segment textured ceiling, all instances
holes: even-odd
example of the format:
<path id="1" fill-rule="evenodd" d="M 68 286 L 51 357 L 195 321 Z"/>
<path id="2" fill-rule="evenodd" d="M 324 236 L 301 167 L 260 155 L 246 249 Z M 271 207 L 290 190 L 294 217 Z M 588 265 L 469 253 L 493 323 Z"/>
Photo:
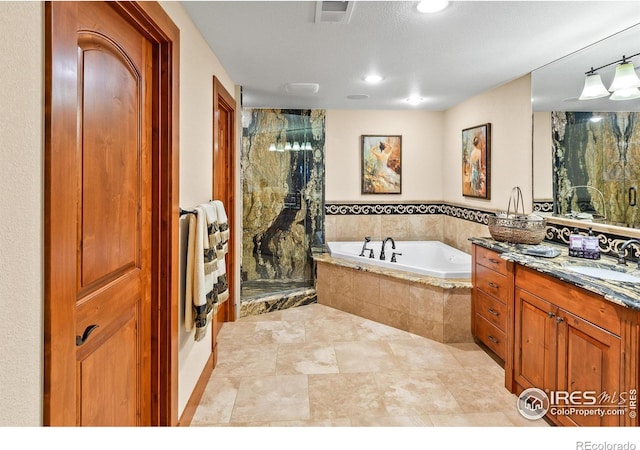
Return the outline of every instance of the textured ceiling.
<path id="1" fill-rule="evenodd" d="M 243 87 L 243 107 L 365 109 L 411 109 L 444 110 L 472 96 L 522 76 L 640 22 L 640 1 L 454 1 L 445 10 L 432 15 L 418 14 L 415 1 L 359 1 L 355 2 L 349 24 L 315 23 L 316 1 L 207 1 L 181 2 L 188 13 L 234 82 Z M 319 83 L 318 94 L 293 96 L 285 91 L 285 84 L 290 83 Z M 582 87 L 583 74 L 598 62 L 574 61 L 575 83 Z M 626 48 L 635 47 L 633 53 L 640 52 L 640 41 L 631 39 L 619 45 L 625 48 L 610 55 L 610 61 L 619 58 Z M 366 84 L 362 78 L 372 71 L 384 76 L 383 81 L 375 85 Z M 404 100 L 411 95 L 420 95 L 426 101 L 416 106 L 410 105 Z M 353 100 L 347 97 L 364 93 L 368 98 Z M 580 92 L 566 92 L 561 97 L 577 97 Z M 562 77 L 574 76 L 565 72 Z"/>

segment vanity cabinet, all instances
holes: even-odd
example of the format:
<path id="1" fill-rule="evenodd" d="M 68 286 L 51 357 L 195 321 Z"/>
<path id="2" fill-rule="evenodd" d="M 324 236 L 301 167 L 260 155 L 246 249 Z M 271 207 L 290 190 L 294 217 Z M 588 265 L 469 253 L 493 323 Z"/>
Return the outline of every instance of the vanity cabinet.
<path id="1" fill-rule="evenodd" d="M 609 411 L 618 410 L 618 402 L 627 407 L 631 406 L 629 396 L 635 392 L 637 377 L 637 342 L 633 345 L 636 355 L 625 353 L 622 335 L 629 331 L 637 337 L 637 313 L 607 301 L 596 295 L 546 275 L 518 265 L 515 270 L 514 339 L 513 376 L 514 392 L 518 394 L 527 388 L 536 387 L 548 393 L 574 393 L 571 399 L 557 398 L 552 404 L 562 408 L 549 410 L 548 417 L 558 424 L 578 426 L 606 426 L 637 425 L 636 417 L 631 417 L 628 410 L 618 416 Z M 603 411 L 603 415 L 583 413 L 597 408 Z M 582 413 L 571 413 L 573 407 Z M 560 412 L 552 415 L 553 410 Z"/>
<path id="2" fill-rule="evenodd" d="M 511 354 L 512 320 L 508 319 L 512 317 L 513 291 L 513 263 L 501 259 L 497 253 L 488 249 L 474 245 L 472 255 L 473 270 L 472 275 L 472 315 L 471 324 L 473 336 L 491 350 L 503 364 L 507 374 L 511 373 L 511 358 L 507 357 Z M 511 381 L 507 379 L 504 384 L 510 389 Z"/>

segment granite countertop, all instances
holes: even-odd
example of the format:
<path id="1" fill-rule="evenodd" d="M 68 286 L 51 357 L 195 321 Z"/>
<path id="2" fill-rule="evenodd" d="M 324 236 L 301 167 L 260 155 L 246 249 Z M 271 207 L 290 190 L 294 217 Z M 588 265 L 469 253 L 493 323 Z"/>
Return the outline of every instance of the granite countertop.
<path id="1" fill-rule="evenodd" d="M 535 247 L 529 245 L 505 243 L 497 241 L 489 237 L 475 237 L 468 239 L 473 243 L 499 253 L 502 259 L 514 262 L 574 285 L 586 290 L 602 296 L 607 300 L 625 307 L 640 310 L 640 283 L 621 281 L 611 281 L 580 274 L 569 269 L 570 266 L 583 266 L 604 268 L 626 273 L 640 278 L 640 271 L 636 263 L 630 262 L 626 265 L 618 265 L 616 259 L 604 255 L 598 260 L 593 260 L 568 256 L 568 247 L 559 244 L 548 242 L 543 242 L 539 245 L 558 249 L 561 254 L 552 258 L 528 255 L 522 252 L 528 247 Z"/>
<path id="2" fill-rule="evenodd" d="M 472 284 L 470 278 L 462 279 L 446 279 L 411 273 L 406 271 L 391 269 L 359 262 L 349 260 L 342 258 L 334 258 L 328 253 L 320 253 L 312 255 L 315 261 L 328 263 L 361 271 L 383 275 L 421 284 L 424 284 L 445 289 L 467 288 L 471 288 Z"/>

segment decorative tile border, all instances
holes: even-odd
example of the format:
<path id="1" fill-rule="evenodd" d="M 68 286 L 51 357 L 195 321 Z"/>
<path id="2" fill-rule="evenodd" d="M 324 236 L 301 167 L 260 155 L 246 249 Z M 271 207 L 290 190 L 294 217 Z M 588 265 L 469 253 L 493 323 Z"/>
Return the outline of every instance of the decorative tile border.
<path id="1" fill-rule="evenodd" d="M 593 231 L 598 238 L 602 254 L 608 255 L 614 257 L 618 257 L 618 249 L 630 238 L 625 236 L 615 234 Z M 551 223 L 548 222 L 546 229 L 546 240 L 566 245 L 569 245 L 569 237 L 575 227 Z M 631 261 L 637 261 L 640 256 L 640 250 L 636 245 L 627 249 L 627 259 Z M 578 228 L 581 234 L 586 234 L 589 229 L 582 228 Z"/>
<path id="2" fill-rule="evenodd" d="M 420 215 L 443 214 L 479 223 L 488 224 L 487 216 L 495 213 L 452 205 L 444 203 L 409 203 L 387 204 L 327 203 L 325 206 L 325 215 Z"/>
<path id="3" fill-rule="evenodd" d="M 553 201 L 551 200 L 534 200 L 533 205 L 533 211 L 536 212 L 553 212 Z"/>
<path id="4" fill-rule="evenodd" d="M 383 204 L 339 203 L 325 203 L 325 215 L 404 215 L 427 214 L 441 214 L 478 223 L 487 225 L 489 216 L 494 215 L 495 211 L 485 211 L 444 203 L 411 203 Z M 596 234 L 599 240 L 602 254 L 617 257 L 619 248 L 629 237 L 609 233 L 597 232 Z M 568 245 L 570 235 L 574 227 L 547 222 L 546 240 Z M 535 202 L 539 209 L 534 205 L 534 211 L 546 212 L 548 207 L 553 209 L 553 202 L 549 201 Z M 640 259 L 640 250 L 634 246 L 632 250 L 627 250 L 627 259 L 633 261 Z M 581 228 L 581 232 L 586 234 L 587 229 Z"/>

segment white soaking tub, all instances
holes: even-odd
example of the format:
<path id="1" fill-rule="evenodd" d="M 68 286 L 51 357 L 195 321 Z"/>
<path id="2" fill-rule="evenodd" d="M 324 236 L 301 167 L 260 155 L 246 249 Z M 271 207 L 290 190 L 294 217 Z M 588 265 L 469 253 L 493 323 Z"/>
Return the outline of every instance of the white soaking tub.
<path id="1" fill-rule="evenodd" d="M 396 241 L 394 250 L 389 240 L 385 247 L 385 260 L 380 259 L 382 241 L 372 241 L 367 243 L 367 249 L 373 249 L 374 258 L 370 258 L 370 250 L 365 250 L 364 256 L 360 256 L 364 243 L 364 241 L 340 241 L 328 242 L 327 246 L 332 257 L 345 259 L 362 263 L 444 279 L 471 278 L 471 255 L 457 249 L 439 241 Z M 396 262 L 391 262 L 393 252 L 396 252 Z"/>

